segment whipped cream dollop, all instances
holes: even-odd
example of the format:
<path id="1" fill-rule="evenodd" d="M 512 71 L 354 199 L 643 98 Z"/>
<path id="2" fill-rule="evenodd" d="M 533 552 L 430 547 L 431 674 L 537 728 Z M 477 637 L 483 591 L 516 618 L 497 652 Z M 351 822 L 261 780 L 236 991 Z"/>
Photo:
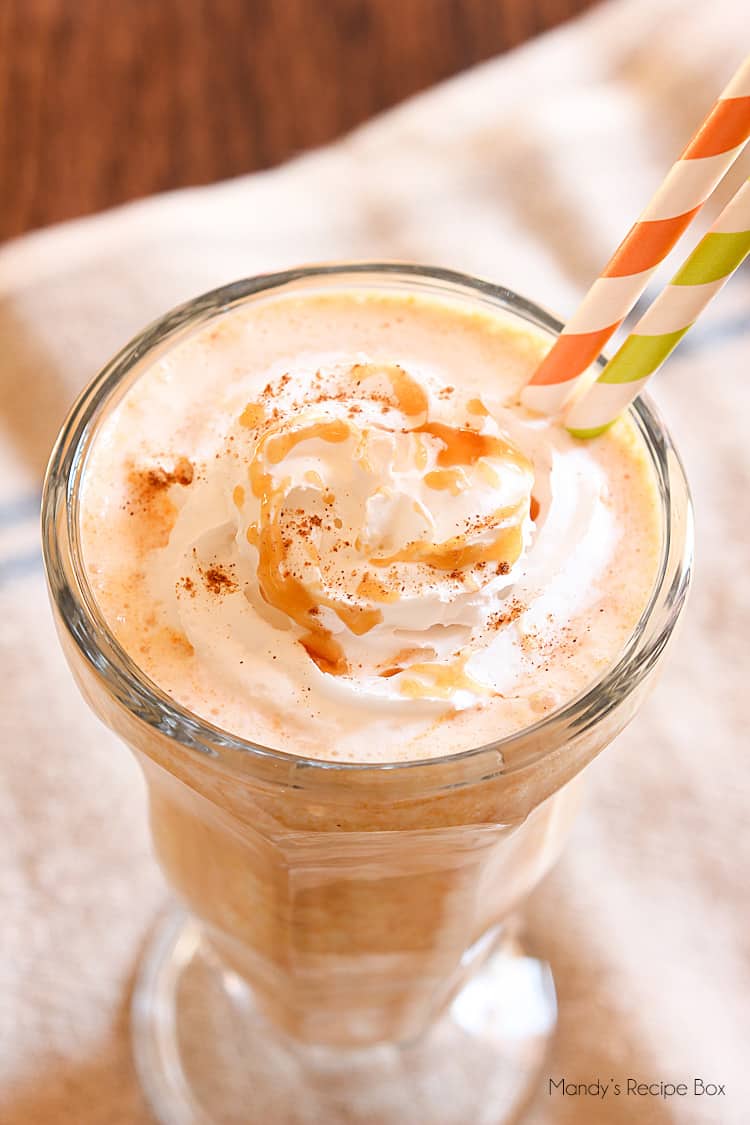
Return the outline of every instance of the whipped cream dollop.
<path id="1" fill-rule="evenodd" d="M 525 660 L 513 623 L 523 617 L 538 633 L 548 629 L 557 595 L 569 612 L 577 605 L 565 573 L 584 543 L 575 584 L 579 595 L 603 559 L 594 557 L 610 546 L 605 508 L 598 504 L 600 483 L 587 462 L 579 480 L 565 480 L 576 469 L 574 455 L 558 461 L 543 422 L 519 422 L 519 414 L 476 396 L 464 397 L 433 372 L 362 355 L 355 364 L 343 357 L 312 368 L 271 374 L 264 391 L 242 406 L 221 451 L 176 499 L 181 506 L 167 546 L 153 554 L 151 572 L 174 623 L 206 660 L 236 663 L 238 652 L 267 643 L 287 665 L 291 649 L 304 658 L 306 675 L 339 698 L 378 697 L 387 704 L 411 702 L 461 709 L 510 689 Z M 547 541 L 537 560 L 535 542 L 544 535 Z M 553 489 L 563 498 L 552 506 Z M 581 531 L 596 522 L 589 537 Z M 534 603 L 543 590 L 543 608 Z"/>

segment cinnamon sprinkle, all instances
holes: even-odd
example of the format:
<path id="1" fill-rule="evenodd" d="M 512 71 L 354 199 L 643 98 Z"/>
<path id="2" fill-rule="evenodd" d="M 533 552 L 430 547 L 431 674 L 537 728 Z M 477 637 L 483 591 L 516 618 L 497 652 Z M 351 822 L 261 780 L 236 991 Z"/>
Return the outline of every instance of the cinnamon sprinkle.
<path id="1" fill-rule="evenodd" d="M 157 492 L 174 484 L 186 486 L 192 483 L 194 476 L 194 466 L 186 457 L 180 457 L 176 461 L 172 470 L 168 471 L 160 466 L 146 470 L 140 474 L 141 481 Z M 135 471 L 131 477 L 140 475 Z"/>
<path id="2" fill-rule="evenodd" d="M 507 609 L 503 612 L 499 612 L 491 616 L 488 621 L 488 625 L 491 629 L 498 630 L 516 620 L 525 610 L 526 606 L 517 599 L 513 599 L 510 603 Z"/>
<path id="3" fill-rule="evenodd" d="M 205 585 L 209 592 L 217 595 L 221 595 L 236 591 L 238 587 L 237 582 L 221 567 L 217 565 L 213 565 L 206 570 L 200 570 Z"/>

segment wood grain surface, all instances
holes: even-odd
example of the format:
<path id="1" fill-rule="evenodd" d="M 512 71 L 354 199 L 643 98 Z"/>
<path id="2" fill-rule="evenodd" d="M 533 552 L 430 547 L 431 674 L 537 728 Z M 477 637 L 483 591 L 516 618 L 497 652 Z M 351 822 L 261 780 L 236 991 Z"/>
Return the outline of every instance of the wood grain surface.
<path id="1" fill-rule="evenodd" d="M 596 0 L 0 0 L 0 239 L 161 190 L 208 182 L 273 165 L 304 149 L 329 141 L 385 108 L 477 62 L 504 51 L 592 5 Z"/>

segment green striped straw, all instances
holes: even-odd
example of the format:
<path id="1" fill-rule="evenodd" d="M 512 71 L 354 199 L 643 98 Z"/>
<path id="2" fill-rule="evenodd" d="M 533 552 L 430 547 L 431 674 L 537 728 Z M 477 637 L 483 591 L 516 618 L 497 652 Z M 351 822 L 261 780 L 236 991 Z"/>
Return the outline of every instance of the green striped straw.
<path id="1" fill-rule="evenodd" d="M 574 403 L 565 418 L 566 428 L 577 437 L 588 438 L 598 435 L 610 426 L 662 365 L 702 311 L 716 295 L 750 252 L 750 180 L 748 180 L 725 208 L 666 287 L 658 296 L 588 391 Z"/>

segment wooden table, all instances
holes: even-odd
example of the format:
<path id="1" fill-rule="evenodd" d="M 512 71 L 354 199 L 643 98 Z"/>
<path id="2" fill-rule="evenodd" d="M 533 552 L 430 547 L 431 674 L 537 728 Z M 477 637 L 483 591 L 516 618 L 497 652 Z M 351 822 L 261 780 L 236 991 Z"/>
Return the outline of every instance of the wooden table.
<path id="1" fill-rule="evenodd" d="M 158 191 L 217 180 L 275 164 L 304 149 L 331 140 L 381 110 L 462 69 L 505 50 L 591 6 L 596 0 L 0 0 L 0 239 Z"/>

